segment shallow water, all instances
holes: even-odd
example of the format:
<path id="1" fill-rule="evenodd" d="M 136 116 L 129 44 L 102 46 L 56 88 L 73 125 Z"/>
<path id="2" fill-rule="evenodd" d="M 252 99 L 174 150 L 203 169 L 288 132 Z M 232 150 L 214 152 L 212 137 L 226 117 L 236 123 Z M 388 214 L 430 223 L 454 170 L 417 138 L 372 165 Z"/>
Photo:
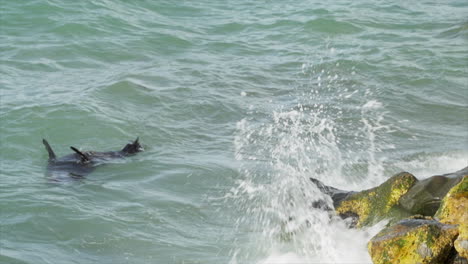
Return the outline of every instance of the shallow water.
<path id="1" fill-rule="evenodd" d="M 330 222 L 326 214 L 309 209 L 308 202 L 322 196 L 307 178 L 314 177 L 339 188 L 357 190 L 374 186 L 403 169 L 421 178 L 454 171 L 468 166 L 468 5 L 465 1 L 417 2 L 336 1 L 332 3 L 312 1 L 203 1 L 195 2 L 143 1 L 136 3 L 121 1 L 85 1 L 65 3 L 61 1 L 9 1 L 2 4 L 1 14 L 0 143 L 1 172 L 0 183 L 1 210 L 0 263 L 371 263 L 364 244 L 380 226 L 363 231 L 347 230 L 341 221 Z M 46 174 L 47 153 L 40 142 L 46 137 L 58 155 L 68 154 L 70 145 L 85 149 L 103 151 L 120 149 L 137 135 L 147 151 L 135 156 L 100 167 L 85 179 L 53 181 Z M 284 220 L 291 216 L 296 220 L 284 227 Z M 304 229 L 304 220 L 312 224 Z"/>

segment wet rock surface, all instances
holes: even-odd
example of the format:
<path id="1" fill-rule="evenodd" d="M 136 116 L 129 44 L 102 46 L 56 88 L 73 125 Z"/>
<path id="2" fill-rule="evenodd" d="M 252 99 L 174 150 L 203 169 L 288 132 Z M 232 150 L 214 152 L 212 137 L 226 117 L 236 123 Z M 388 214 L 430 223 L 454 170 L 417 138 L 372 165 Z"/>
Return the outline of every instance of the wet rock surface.
<path id="1" fill-rule="evenodd" d="M 465 223 L 459 225 L 459 235 L 457 239 L 455 240 L 454 245 L 457 252 L 461 257 L 468 259 L 468 223 L 465 222 Z"/>
<path id="2" fill-rule="evenodd" d="M 434 215 L 440 206 L 442 200 L 446 195 L 450 189 L 461 181 L 464 176 L 458 173 L 450 174 L 433 176 L 429 178 L 419 181 L 405 194 L 400 198 L 400 205 L 406 210 L 414 214 L 418 214 L 430 216 L 434 216 Z"/>
<path id="3" fill-rule="evenodd" d="M 455 224 L 462 224 L 468 222 L 468 175 L 465 175 L 462 180 L 449 191 L 442 201 L 440 208 L 436 211 L 435 217 L 444 223 Z"/>
<path id="4" fill-rule="evenodd" d="M 410 216 L 399 204 L 399 200 L 417 181 L 414 175 L 406 172 L 402 172 L 392 177 L 382 184 L 374 188 L 367 190 L 351 194 L 341 201 L 335 209 L 338 214 L 343 217 L 347 215 L 358 215 L 357 227 L 361 227 L 373 224 L 386 218 L 398 220 Z"/>
<path id="5" fill-rule="evenodd" d="M 341 190 L 330 186 L 325 185 L 324 183 L 319 180 L 314 178 L 310 178 L 310 179 L 319 189 L 319 190 L 328 195 L 332 198 L 333 204 L 335 208 L 344 200 L 348 198 L 348 197 L 357 192 Z"/>
<path id="6" fill-rule="evenodd" d="M 402 220 L 396 224 L 384 229 L 371 239 L 367 246 L 372 259 L 375 264 L 415 263 L 428 264 L 433 264 L 448 263 L 454 240 L 458 234 L 458 230 L 456 226 L 443 224 L 435 220 L 426 218 L 418 219 L 412 219 Z"/>
<path id="7" fill-rule="evenodd" d="M 318 180 L 310 179 L 321 191 L 331 197 L 336 214 L 350 223 L 350 227 L 362 227 L 371 225 L 384 219 L 389 219 L 389 224 L 368 242 L 368 249 L 374 263 L 409 263 L 429 263 L 468 264 L 468 167 L 453 173 L 433 176 L 420 181 L 410 173 L 404 172 L 395 175 L 377 187 L 359 192 L 351 192 L 338 189 L 324 184 Z M 316 208 L 332 211 L 332 207 L 322 208 L 318 202 Z"/>

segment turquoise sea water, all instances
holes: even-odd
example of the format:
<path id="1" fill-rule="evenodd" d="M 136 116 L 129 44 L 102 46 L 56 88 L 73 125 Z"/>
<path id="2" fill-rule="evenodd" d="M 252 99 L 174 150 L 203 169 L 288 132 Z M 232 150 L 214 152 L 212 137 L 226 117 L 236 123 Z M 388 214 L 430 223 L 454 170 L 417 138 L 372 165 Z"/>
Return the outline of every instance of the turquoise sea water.
<path id="1" fill-rule="evenodd" d="M 0 119 L 0 263 L 369 263 L 365 243 L 376 230 L 347 230 L 341 222 L 330 222 L 327 216 L 310 208 L 310 201 L 322 197 L 307 178 L 314 177 L 339 188 L 357 190 L 374 186 L 399 171 L 406 170 L 420 178 L 461 169 L 468 164 L 468 3 L 464 1 L 276 1 L 45 1 L 5 1 L 1 1 L 0 26 Z M 118 150 L 139 135 L 146 152 L 101 167 L 82 180 L 61 179 L 57 182 L 46 175 L 47 154 L 41 142 L 42 138 L 48 139 L 58 155 L 68 154 L 70 144 L 85 150 Z"/>

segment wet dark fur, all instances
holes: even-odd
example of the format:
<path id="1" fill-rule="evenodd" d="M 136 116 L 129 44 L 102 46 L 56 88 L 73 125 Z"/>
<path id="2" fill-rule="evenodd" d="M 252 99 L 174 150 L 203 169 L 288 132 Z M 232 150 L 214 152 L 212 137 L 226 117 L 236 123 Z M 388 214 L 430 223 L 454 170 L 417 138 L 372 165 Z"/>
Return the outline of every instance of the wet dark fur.
<path id="1" fill-rule="evenodd" d="M 118 158 L 123 158 L 137 153 L 143 151 L 138 138 L 133 142 L 126 145 L 122 150 L 116 151 L 99 152 L 91 151 L 81 151 L 74 147 L 70 147 L 74 152 L 74 153 L 57 158 L 49 143 L 43 138 L 43 143 L 49 155 L 47 170 L 48 170 L 49 174 L 62 175 L 64 174 L 73 178 L 83 178 L 94 170 L 97 166 L 105 163 L 110 160 Z"/>

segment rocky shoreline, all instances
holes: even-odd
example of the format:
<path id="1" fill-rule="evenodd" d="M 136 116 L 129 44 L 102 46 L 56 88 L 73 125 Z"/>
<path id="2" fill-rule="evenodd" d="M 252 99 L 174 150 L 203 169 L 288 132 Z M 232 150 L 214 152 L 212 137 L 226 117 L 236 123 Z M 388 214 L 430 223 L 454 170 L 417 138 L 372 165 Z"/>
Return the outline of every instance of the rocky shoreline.
<path id="1" fill-rule="evenodd" d="M 437 264 L 441 263 L 454 264 L 468 264 L 468 167 L 453 173 L 433 176 L 420 181 L 411 173 L 403 172 L 393 176 L 379 186 L 358 192 L 349 192 L 326 185 L 315 179 L 311 179 L 320 190 L 332 198 L 335 212 L 342 218 L 347 220 L 351 228 L 359 228 L 369 226 L 383 220 L 388 220 L 388 225 L 368 242 L 368 251 L 374 264 L 418 263 L 425 264 Z M 321 203 L 314 203 L 314 207 L 320 207 Z"/>

